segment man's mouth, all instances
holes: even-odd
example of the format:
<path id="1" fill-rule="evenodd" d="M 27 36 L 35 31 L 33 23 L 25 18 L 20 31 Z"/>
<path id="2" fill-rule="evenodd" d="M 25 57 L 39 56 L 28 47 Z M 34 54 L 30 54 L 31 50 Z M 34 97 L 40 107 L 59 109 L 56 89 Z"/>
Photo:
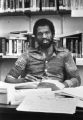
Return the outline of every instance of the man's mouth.
<path id="1" fill-rule="evenodd" d="M 43 43 L 48 43 L 49 42 L 46 38 L 45 40 L 44 38 Z"/>

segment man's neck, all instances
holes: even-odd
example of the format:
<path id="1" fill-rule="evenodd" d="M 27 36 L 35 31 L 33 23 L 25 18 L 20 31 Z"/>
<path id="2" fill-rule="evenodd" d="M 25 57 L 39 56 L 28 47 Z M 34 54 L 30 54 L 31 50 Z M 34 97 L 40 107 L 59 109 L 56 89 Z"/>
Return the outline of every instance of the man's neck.
<path id="1" fill-rule="evenodd" d="M 41 49 L 40 48 L 41 52 L 43 52 L 43 54 L 47 57 L 53 54 L 53 46 L 52 44 L 49 48 Z"/>

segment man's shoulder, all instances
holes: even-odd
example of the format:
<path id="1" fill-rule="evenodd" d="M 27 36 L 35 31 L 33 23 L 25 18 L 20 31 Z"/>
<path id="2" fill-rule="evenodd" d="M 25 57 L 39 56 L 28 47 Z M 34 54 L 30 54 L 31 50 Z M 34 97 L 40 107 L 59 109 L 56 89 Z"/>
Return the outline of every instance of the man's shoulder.
<path id="1" fill-rule="evenodd" d="M 56 47 L 56 52 L 64 52 L 68 53 L 70 51 L 68 49 L 61 47 L 57 48 Z"/>
<path id="2" fill-rule="evenodd" d="M 71 52 L 67 49 L 62 47 L 58 48 L 56 48 L 56 54 L 60 56 L 67 57 L 70 53 Z"/>

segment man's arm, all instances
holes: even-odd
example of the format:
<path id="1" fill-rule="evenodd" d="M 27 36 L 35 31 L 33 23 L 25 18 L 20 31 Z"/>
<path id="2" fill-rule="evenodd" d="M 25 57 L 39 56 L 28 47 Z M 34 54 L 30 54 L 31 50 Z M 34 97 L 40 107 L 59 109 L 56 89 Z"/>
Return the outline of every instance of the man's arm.
<path id="1" fill-rule="evenodd" d="M 14 67 L 10 70 L 6 77 L 5 82 L 12 83 L 20 83 L 25 82 L 27 81 L 23 78 L 18 77 L 21 76 L 23 72 L 25 69 L 27 62 L 27 54 L 22 54 L 17 60 L 15 63 Z"/>
<path id="2" fill-rule="evenodd" d="M 65 72 L 67 73 L 65 73 L 67 76 L 67 78 L 64 82 L 65 87 L 73 87 L 80 86 L 81 82 L 81 78 L 80 77 L 79 72 L 75 63 L 73 59 L 73 57 L 72 57 L 70 52 L 66 53 L 64 62 L 65 66 Z"/>
<path id="3" fill-rule="evenodd" d="M 23 83 L 27 81 L 23 78 L 16 78 L 11 75 L 7 75 L 5 79 L 5 82 L 10 83 Z"/>

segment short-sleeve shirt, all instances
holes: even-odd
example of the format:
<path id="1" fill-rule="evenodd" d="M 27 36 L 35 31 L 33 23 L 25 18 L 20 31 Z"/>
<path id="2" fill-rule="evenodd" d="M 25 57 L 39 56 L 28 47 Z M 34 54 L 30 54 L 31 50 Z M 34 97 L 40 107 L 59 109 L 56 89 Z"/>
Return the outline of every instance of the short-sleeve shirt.
<path id="1" fill-rule="evenodd" d="M 26 78 L 27 75 L 30 75 L 35 77 L 40 78 L 48 77 L 54 80 L 57 80 L 61 82 L 65 82 L 64 81 L 68 83 L 70 85 L 68 86 L 73 86 L 73 84 L 77 85 L 77 87 L 80 83 L 80 78 L 78 70 L 74 61 L 72 57 L 70 52 L 66 49 L 62 48 L 58 48 L 54 47 L 53 53 L 50 56 L 46 58 L 40 50 L 36 49 L 29 49 L 19 57 L 15 63 L 15 65 L 10 71 L 8 75 L 10 75 L 14 77 L 14 78 L 18 78 L 20 76 L 24 78 Z"/>

